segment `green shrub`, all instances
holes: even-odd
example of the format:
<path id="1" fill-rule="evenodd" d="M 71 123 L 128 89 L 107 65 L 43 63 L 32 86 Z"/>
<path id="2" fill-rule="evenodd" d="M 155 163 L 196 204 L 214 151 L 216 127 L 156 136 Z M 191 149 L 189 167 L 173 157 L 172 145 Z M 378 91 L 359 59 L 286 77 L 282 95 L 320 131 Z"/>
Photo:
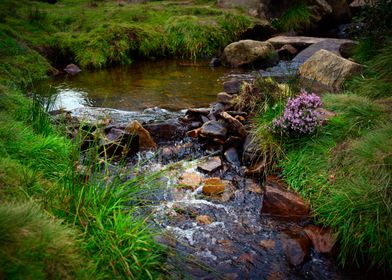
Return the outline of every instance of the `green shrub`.
<path id="1" fill-rule="evenodd" d="M 277 19 L 271 23 L 278 29 L 285 32 L 292 31 L 305 31 L 311 27 L 312 23 L 312 15 L 309 7 L 302 3 L 298 3 L 290 7 Z"/>

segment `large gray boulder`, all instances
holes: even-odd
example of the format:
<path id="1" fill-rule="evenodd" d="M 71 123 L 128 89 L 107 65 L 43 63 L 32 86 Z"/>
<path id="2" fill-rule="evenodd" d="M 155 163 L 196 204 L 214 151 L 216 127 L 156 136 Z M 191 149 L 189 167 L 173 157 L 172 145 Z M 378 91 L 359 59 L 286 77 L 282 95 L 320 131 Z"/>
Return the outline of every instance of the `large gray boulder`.
<path id="1" fill-rule="evenodd" d="M 301 78 L 304 83 L 313 87 L 314 89 L 319 90 L 337 91 L 341 89 L 343 82 L 345 81 L 354 75 L 360 73 L 362 69 L 361 65 L 341 57 L 329 51 L 322 49 L 317 52 L 302 64 L 299 69 L 299 73 Z"/>
<path id="2" fill-rule="evenodd" d="M 229 66 L 234 67 L 239 67 L 244 66 L 255 65 L 263 67 L 268 67 L 276 64 L 278 60 L 278 55 L 274 48 L 272 44 L 268 42 L 257 41 L 251 40 L 243 40 L 236 42 L 232 43 L 225 47 L 222 58 L 225 63 Z"/>

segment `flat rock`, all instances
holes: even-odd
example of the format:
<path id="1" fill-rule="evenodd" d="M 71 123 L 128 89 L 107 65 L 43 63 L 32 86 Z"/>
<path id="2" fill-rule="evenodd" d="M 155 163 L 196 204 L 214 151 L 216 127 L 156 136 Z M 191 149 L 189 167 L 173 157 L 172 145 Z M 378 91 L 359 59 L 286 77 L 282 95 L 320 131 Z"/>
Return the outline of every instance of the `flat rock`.
<path id="1" fill-rule="evenodd" d="M 221 122 L 217 121 L 209 121 L 205 123 L 204 123 L 202 127 L 201 128 L 201 135 L 206 137 L 215 138 L 220 138 L 222 139 L 226 137 L 228 131 L 227 130 L 227 129 Z"/>
<path id="2" fill-rule="evenodd" d="M 340 50 L 342 45 L 346 46 L 351 45 L 355 46 L 356 42 L 351 40 L 341 39 L 325 39 L 321 41 L 314 44 L 313 44 L 302 51 L 292 59 L 293 62 L 303 63 L 317 52 L 322 49 L 326 50 L 340 56 L 341 55 Z"/>
<path id="3" fill-rule="evenodd" d="M 178 121 L 176 120 L 166 120 L 168 121 L 161 122 L 157 122 L 145 124 L 144 127 L 150 134 L 156 142 L 166 141 L 170 141 L 174 140 L 181 139 L 185 136 L 186 126 Z"/>
<path id="4" fill-rule="evenodd" d="M 272 44 L 268 42 L 259 41 L 251 40 L 243 40 L 236 42 L 232 43 L 225 47 L 222 58 L 228 66 L 235 67 L 247 66 L 252 65 L 256 65 L 262 67 L 267 67 L 275 65 L 278 61 L 278 56 Z"/>
<path id="5" fill-rule="evenodd" d="M 204 172 L 211 173 L 217 170 L 222 167 L 222 162 L 220 157 L 218 156 L 210 158 L 208 161 L 207 161 L 199 165 L 198 164 L 198 169 Z"/>
<path id="6" fill-rule="evenodd" d="M 308 218 L 309 210 L 309 205 L 301 198 L 296 194 L 292 192 L 288 191 L 287 187 L 279 180 L 271 176 L 268 176 L 265 185 L 264 189 L 263 202 L 261 210 L 261 215 L 266 215 L 289 220 L 302 220 Z"/>
<path id="7" fill-rule="evenodd" d="M 200 224 L 202 224 L 207 225 L 212 223 L 213 221 L 213 220 L 210 216 L 206 215 L 199 215 L 196 217 L 196 221 Z"/>
<path id="8" fill-rule="evenodd" d="M 216 195 L 221 194 L 225 191 L 225 183 L 219 178 L 213 177 L 215 178 L 208 178 L 204 180 L 204 185 L 202 189 L 202 193 L 205 195 L 212 196 Z"/>
<path id="9" fill-rule="evenodd" d="M 305 226 L 304 231 L 310 240 L 315 250 L 321 253 L 331 253 L 336 243 L 336 237 L 333 233 L 331 229 L 321 227 L 313 225 L 310 225 L 306 227 Z"/>
<path id="10" fill-rule="evenodd" d="M 274 47 L 278 49 L 285 45 L 291 45 L 296 48 L 303 48 L 322 41 L 326 39 L 324 38 L 313 37 L 301 36 L 276 36 L 267 40 L 267 42 L 270 42 Z"/>
<path id="11" fill-rule="evenodd" d="M 358 74 L 362 71 L 363 67 L 359 64 L 343 58 L 329 51 L 321 49 L 317 52 L 299 67 L 299 73 L 303 83 L 308 84 L 321 91 L 323 90 L 330 91 L 337 91 L 341 89 L 343 82 L 352 77 L 353 75 Z"/>
<path id="12" fill-rule="evenodd" d="M 178 182 L 179 187 L 187 189 L 195 190 L 201 183 L 203 179 L 203 177 L 200 173 L 194 172 L 186 172 L 182 174 Z"/>

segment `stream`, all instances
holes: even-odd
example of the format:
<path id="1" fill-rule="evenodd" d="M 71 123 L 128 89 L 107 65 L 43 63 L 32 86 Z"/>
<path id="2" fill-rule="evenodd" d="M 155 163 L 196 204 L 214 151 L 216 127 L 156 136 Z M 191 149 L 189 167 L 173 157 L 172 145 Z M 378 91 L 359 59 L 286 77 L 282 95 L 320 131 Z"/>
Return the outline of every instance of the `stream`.
<path id="1" fill-rule="evenodd" d="M 181 136 L 161 138 L 156 152 L 140 152 L 128 162 L 131 167 L 136 161 L 143 162 L 141 168 L 148 172 L 166 170 L 165 174 L 160 180 L 159 192 L 153 200 L 150 213 L 153 221 L 163 232 L 158 241 L 172 248 L 176 255 L 169 254 L 167 258 L 170 277 L 177 279 L 350 279 L 337 266 L 333 257 L 328 254 L 323 254 L 310 247 L 304 249 L 306 255 L 298 266 L 293 264 L 288 255 L 303 254 L 294 241 L 300 237 L 303 228 L 314 223 L 310 219 L 300 222 L 281 221 L 272 218 L 259 216 L 263 198 L 262 183 L 256 178 L 246 178 L 243 166 L 234 164 L 219 156 L 223 147 Z M 131 65 L 92 72 L 83 72 L 76 76 L 65 75 L 47 80 L 36 87 L 36 91 L 46 98 L 51 99 L 51 110 L 63 109 L 71 111 L 73 116 L 87 119 L 93 122 L 109 115 L 113 126 L 124 127 L 132 120 L 139 120 L 143 125 L 176 120 L 184 117 L 186 108 L 206 108 L 216 101 L 216 93 L 223 91 L 222 83 L 234 78 L 248 80 L 252 78 L 252 72 L 238 69 L 218 68 L 208 68 L 208 62 L 170 61 L 149 61 Z M 224 191 L 218 196 L 203 195 L 203 187 L 210 178 L 218 178 L 225 186 Z M 207 171 L 200 167 L 211 162 L 219 162 L 214 169 Z M 286 243 L 294 242 L 294 246 L 287 248 Z"/>

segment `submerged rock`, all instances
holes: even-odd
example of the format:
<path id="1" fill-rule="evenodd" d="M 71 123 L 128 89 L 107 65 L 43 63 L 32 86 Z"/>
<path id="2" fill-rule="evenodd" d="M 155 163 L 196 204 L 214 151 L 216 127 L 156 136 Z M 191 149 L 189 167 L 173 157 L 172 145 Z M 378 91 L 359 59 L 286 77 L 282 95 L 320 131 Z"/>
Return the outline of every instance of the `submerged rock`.
<path id="1" fill-rule="evenodd" d="M 202 193 L 205 195 L 211 196 L 220 194 L 224 192 L 225 190 L 225 183 L 219 178 L 208 178 L 204 180 L 204 185 L 202 189 Z"/>
<path id="2" fill-rule="evenodd" d="M 82 71 L 77 65 L 73 64 L 68 64 L 70 65 L 67 65 L 64 69 L 65 72 L 71 75 L 75 75 L 81 72 Z"/>
<path id="3" fill-rule="evenodd" d="M 258 41 L 250 40 L 242 40 L 237 42 L 232 43 L 225 47 L 223 54 L 223 59 L 228 66 L 235 67 L 248 66 L 252 65 L 264 67 L 268 67 L 274 65 L 278 62 L 278 56 L 274 48 L 271 43 L 267 42 Z"/>
<path id="4" fill-rule="evenodd" d="M 354 75 L 360 73 L 363 67 L 359 64 L 353 62 L 343 58 L 331 52 L 324 50 L 320 50 L 307 60 L 304 64 L 300 66 L 299 71 L 301 77 L 304 83 L 309 84 L 312 86 L 320 89 L 336 91 L 340 89 L 344 81 L 345 81 Z"/>
<path id="5" fill-rule="evenodd" d="M 271 176 L 268 176 L 265 183 L 263 200 L 263 204 L 261 210 L 261 216 L 265 215 L 272 216 L 278 218 L 293 220 L 300 220 L 308 218 L 309 211 L 309 207 L 307 203 L 301 198 L 298 195 L 287 190 L 287 186 L 285 186 L 282 182 Z"/>

